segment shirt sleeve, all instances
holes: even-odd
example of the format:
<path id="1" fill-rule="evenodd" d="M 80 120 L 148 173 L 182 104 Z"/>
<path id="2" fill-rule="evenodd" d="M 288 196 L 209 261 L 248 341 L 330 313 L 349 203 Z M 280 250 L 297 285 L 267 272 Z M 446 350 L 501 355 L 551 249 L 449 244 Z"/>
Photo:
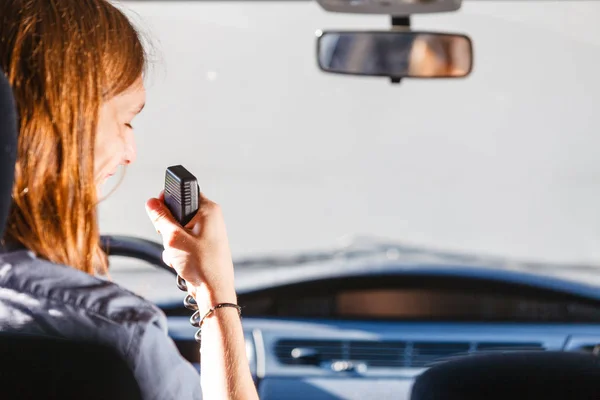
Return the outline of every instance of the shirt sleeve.
<path id="1" fill-rule="evenodd" d="M 133 361 L 133 371 L 141 390 L 143 400 L 194 400 L 202 398 L 199 373 L 191 364 L 181 356 L 174 342 L 168 335 L 165 328 L 157 320 L 138 326 L 137 333 L 131 340 L 128 358 Z"/>

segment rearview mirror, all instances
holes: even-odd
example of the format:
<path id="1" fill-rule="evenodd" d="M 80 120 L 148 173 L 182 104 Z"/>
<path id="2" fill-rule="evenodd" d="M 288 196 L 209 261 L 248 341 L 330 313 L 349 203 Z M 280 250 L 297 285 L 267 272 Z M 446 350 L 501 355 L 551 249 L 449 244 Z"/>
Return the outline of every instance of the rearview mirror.
<path id="1" fill-rule="evenodd" d="M 468 76 L 472 69 L 472 43 L 469 37 L 463 35 L 405 31 L 383 31 L 379 32 L 319 32 L 317 52 L 319 66 L 322 71 L 332 73 L 371 76 L 382 76 L 396 78 L 458 78 Z"/>

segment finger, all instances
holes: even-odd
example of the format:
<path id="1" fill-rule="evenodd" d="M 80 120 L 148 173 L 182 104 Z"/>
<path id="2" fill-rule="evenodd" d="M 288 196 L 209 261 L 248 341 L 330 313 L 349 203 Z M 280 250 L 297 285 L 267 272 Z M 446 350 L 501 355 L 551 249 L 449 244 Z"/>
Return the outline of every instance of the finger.
<path id="1" fill-rule="evenodd" d="M 199 198 L 200 202 L 199 202 L 201 207 L 205 204 L 209 204 L 213 203 L 203 192 L 199 192 Z"/>
<path id="2" fill-rule="evenodd" d="M 163 202 L 156 198 L 152 198 L 146 202 L 146 210 L 149 217 L 158 233 L 164 236 L 165 234 L 170 233 L 178 229 L 178 225 L 174 218 L 168 209 Z"/>
<path id="3" fill-rule="evenodd" d="M 162 259 L 165 264 L 170 267 L 173 268 L 172 261 L 168 251 L 166 250 L 165 249 L 162 253 Z"/>
<path id="4" fill-rule="evenodd" d="M 201 194 L 200 197 L 201 200 L 200 205 L 200 211 L 203 215 L 207 216 L 215 213 L 219 211 L 220 210 L 220 206 L 205 196 L 205 195 Z"/>
<path id="5" fill-rule="evenodd" d="M 184 228 L 189 232 L 194 232 L 199 228 L 196 228 L 197 226 L 199 227 L 200 223 L 200 219 L 198 218 L 199 214 L 198 211 L 191 220 L 186 224 Z"/>
<path id="6" fill-rule="evenodd" d="M 211 207 L 215 203 L 210 200 L 199 190 L 199 209 L 189 222 L 185 225 L 185 229 L 195 234 L 199 231 L 201 221 L 204 216 L 206 209 Z"/>
<path id="7" fill-rule="evenodd" d="M 160 201 L 164 203 L 164 189 L 160 191 L 158 198 Z"/>

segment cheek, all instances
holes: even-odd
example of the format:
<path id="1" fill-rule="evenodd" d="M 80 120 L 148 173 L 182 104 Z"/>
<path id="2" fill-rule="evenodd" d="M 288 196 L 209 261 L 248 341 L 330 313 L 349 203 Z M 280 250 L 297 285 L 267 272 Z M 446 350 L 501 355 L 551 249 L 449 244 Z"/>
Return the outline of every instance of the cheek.
<path id="1" fill-rule="evenodd" d="M 112 172 L 111 170 L 118 164 L 121 157 L 122 147 L 119 126 L 114 118 L 106 118 L 106 115 L 101 115 L 100 123 L 99 123 L 96 135 L 95 146 L 95 162 L 94 167 L 96 176 L 100 178 L 107 173 Z"/>

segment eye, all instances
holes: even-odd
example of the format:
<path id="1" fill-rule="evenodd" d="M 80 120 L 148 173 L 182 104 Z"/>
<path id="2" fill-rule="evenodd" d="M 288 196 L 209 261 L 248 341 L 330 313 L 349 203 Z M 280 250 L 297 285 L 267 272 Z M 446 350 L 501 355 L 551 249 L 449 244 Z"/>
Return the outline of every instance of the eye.
<path id="1" fill-rule="evenodd" d="M 134 128 L 131 123 L 127 123 L 124 125 L 128 127 L 128 128 L 133 130 Z"/>

